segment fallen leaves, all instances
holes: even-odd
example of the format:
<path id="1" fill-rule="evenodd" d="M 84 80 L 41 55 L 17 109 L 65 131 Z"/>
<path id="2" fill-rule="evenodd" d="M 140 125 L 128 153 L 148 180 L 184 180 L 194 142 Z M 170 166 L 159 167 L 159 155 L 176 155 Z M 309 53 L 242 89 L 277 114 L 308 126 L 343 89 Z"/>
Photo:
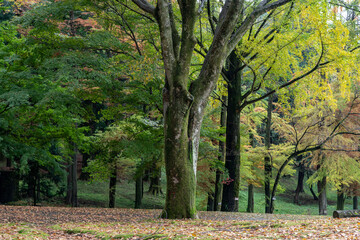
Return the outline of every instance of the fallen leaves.
<path id="1" fill-rule="evenodd" d="M 360 239 L 360 218 L 334 219 L 327 217 L 300 215 L 280 215 L 212 212 L 200 212 L 200 219 L 192 220 L 167 220 L 158 218 L 160 211 L 156 210 L 112 209 L 90 208 L 59 208 L 37 207 L 22 207 L 0 206 L 0 239 L 113 239 L 117 238 L 128 239 L 232 239 L 283 239 Z"/>

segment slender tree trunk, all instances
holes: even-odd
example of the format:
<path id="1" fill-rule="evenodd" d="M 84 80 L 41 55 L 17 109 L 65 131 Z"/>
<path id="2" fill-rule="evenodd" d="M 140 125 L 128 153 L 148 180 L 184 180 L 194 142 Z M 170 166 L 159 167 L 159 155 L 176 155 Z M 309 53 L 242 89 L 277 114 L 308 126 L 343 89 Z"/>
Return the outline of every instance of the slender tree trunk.
<path id="1" fill-rule="evenodd" d="M 248 187 L 248 197 L 247 212 L 252 213 L 254 212 L 254 188 L 253 184 L 249 184 Z"/>
<path id="2" fill-rule="evenodd" d="M 136 180 L 135 200 L 135 209 L 138 209 L 142 207 L 143 190 L 143 177 L 141 174 Z"/>
<path id="3" fill-rule="evenodd" d="M 154 158 L 152 169 L 151 167 L 150 176 L 150 184 L 148 192 L 151 193 L 153 194 L 151 195 L 158 195 L 163 193 L 161 187 L 161 167 L 159 167 L 156 160 Z"/>
<path id="4" fill-rule="evenodd" d="M 240 110 L 241 90 L 241 71 L 238 70 L 241 64 L 234 50 L 228 58 L 229 69 L 226 74 L 230 82 L 228 85 L 228 105 L 227 109 L 226 132 L 226 156 L 225 167 L 228 171 L 229 175 L 229 180 L 223 187 L 223 196 L 222 200 L 221 211 L 237 212 L 238 210 L 240 183 L 240 116 L 241 108 Z"/>
<path id="5" fill-rule="evenodd" d="M 358 209 L 358 196 L 353 196 L 353 209 L 356 210 Z"/>
<path id="6" fill-rule="evenodd" d="M 317 200 L 315 201 L 319 200 L 319 199 L 315 193 L 313 189 L 313 187 L 311 184 L 309 188 L 314 200 Z"/>
<path id="7" fill-rule="evenodd" d="M 336 210 L 344 210 L 345 200 L 345 196 L 343 191 L 341 190 L 343 189 L 341 189 L 337 191 L 337 206 Z"/>
<path id="8" fill-rule="evenodd" d="M 265 213 L 272 213 L 273 204 L 272 203 L 271 190 L 271 186 L 270 182 L 272 175 L 272 166 L 270 156 L 266 155 L 264 159 L 264 167 L 265 173 L 264 171 L 265 180 L 264 178 L 265 196 Z M 267 118 L 265 136 L 265 145 L 266 149 L 270 149 L 271 141 L 271 136 L 270 138 L 271 130 L 271 123 L 273 103 L 273 95 L 272 93 L 269 97 L 268 101 Z"/>
<path id="9" fill-rule="evenodd" d="M 72 161 L 69 166 L 69 172 L 67 180 L 67 191 L 66 202 L 67 204 L 71 204 L 72 207 L 78 207 L 77 188 L 77 159 L 76 155 L 77 151 L 76 147 L 74 147 L 74 153 Z"/>
<path id="10" fill-rule="evenodd" d="M 207 211 L 214 211 L 214 192 L 208 192 L 207 208 Z"/>
<path id="11" fill-rule="evenodd" d="M 295 191 L 294 202 L 296 204 L 300 204 L 299 201 L 299 196 L 301 192 L 304 192 L 303 184 L 305 175 L 305 171 L 304 166 L 302 163 L 300 163 L 298 171 L 298 178 L 297 187 Z"/>
<path id="12" fill-rule="evenodd" d="M 115 206 L 116 191 L 117 175 L 117 170 L 116 165 L 115 165 L 112 173 L 110 177 L 109 188 L 109 208 L 114 208 Z"/>
<path id="13" fill-rule="evenodd" d="M 221 205 L 223 189 L 222 179 L 223 177 L 223 172 L 218 169 L 216 171 L 215 187 L 214 196 L 214 211 L 218 211 L 221 209 Z M 227 112 L 226 106 L 227 100 L 227 96 L 222 96 L 222 100 L 223 102 L 221 106 L 220 125 L 223 129 L 226 125 L 226 110 Z M 221 141 L 219 141 L 219 152 L 218 161 L 222 163 L 225 163 L 225 142 Z M 224 136 L 224 134 L 220 134 L 220 136 Z"/>
<path id="14" fill-rule="evenodd" d="M 326 186 L 326 178 L 325 176 L 322 180 L 318 181 L 317 186 L 318 184 L 319 202 L 319 215 L 327 215 L 327 203 Z"/>

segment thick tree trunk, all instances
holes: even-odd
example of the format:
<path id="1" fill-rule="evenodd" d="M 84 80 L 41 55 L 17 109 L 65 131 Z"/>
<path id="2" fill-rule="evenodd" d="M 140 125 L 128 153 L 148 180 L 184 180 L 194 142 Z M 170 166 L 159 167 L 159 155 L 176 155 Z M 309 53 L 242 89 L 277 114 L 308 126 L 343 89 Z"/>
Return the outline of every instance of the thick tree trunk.
<path id="1" fill-rule="evenodd" d="M 162 217 L 173 219 L 178 218 L 196 218 L 196 207 L 195 203 L 196 191 L 196 169 L 198 141 L 200 130 L 200 124 L 193 129 L 189 130 L 189 117 L 192 98 L 180 85 L 171 92 L 165 87 L 163 95 L 164 107 L 164 116 L 165 122 L 164 126 L 165 144 L 165 151 L 164 149 L 167 181 L 167 190 L 165 206 Z"/>
<path id="2" fill-rule="evenodd" d="M 345 196 L 343 191 L 341 190 L 343 189 L 337 191 L 337 206 L 336 210 L 344 210 L 345 202 Z"/>
<path id="3" fill-rule="evenodd" d="M 358 196 L 353 196 L 353 209 L 356 210 L 358 209 Z"/>
<path id="4" fill-rule="evenodd" d="M 264 181 L 265 201 L 265 213 L 272 213 L 273 206 L 272 205 L 271 186 L 270 182 L 272 175 L 272 166 L 270 156 L 265 156 L 264 161 L 264 177 L 265 177 Z M 269 97 L 268 101 L 267 118 L 265 136 L 265 145 L 266 149 L 270 149 L 271 141 L 271 136 L 270 138 L 271 130 L 271 123 L 273 103 L 273 95 L 272 93 Z"/>
<path id="5" fill-rule="evenodd" d="M 297 187 L 295 191 L 294 202 L 296 204 L 300 204 L 299 201 L 299 196 L 301 192 L 304 192 L 303 184 L 305 175 L 305 172 L 304 165 L 300 163 L 300 165 L 298 171 L 298 178 Z"/>
<path id="6" fill-rule="evenodd" d="M 115 206 L 116 187 L 117 179 L 117 170 L 116 165 L 113 170 L 111 177 L 110 175 L 109 190 L 109 208 L 114 208 Z"/>
<path id="7" fill-rule="evenodd" d="M 253 184 L 249 184 L 248 187 L 248 197 L 247 212 L 252 213 L 254 212 L 254 188 Z"/>
<path id="8" fill-rule="evenodd" d="M 221 209 L 221 205 L 223 189 L 222 178 L 223 180 L 223 172 L 218 169 L 216 171 L 215 187 L 214 196 L 214 211 L 218 211 Z M 223 96 L 222 99 L 223 102 L 221 108 L 220 125 L 223 129 L 226 125 L 226 113 L 227 109 L 226 108 L 227 96 Z M 225 142 L 221 141 L 219 141 L 219 154 L 218 158 L 219 162 L 224 163 L 225 163 Z M 224 134 L 219 135 L 223 137 Z"/>
<path id="9" fill-rule="evenodd" d="M 237 212 L 238 208 L 240 184 L 240 116 L 241 108 L 240 110 L 241 90 L 241 71 L 238 70 L 241 64 L 234 50 L 230 55 L 228 59 L 229 68 L 226 74 L 229 81 L 228 88 L 228 105 L 227 109 L 226 132 L 226 155 L 225 168 L 228 170 L 229 178 L 227 182 L 223 187 L 223 196 L 222 200 L 221 211 Z"/>
<path id="10" fill-rule="evenodd" d="M 319 215 L 327 215 L 327 203 L 326 186 L 326 178 L 325 176 L 322 180 L 318 181 L 317 186 L 318 184 L 319 202 Z"/>

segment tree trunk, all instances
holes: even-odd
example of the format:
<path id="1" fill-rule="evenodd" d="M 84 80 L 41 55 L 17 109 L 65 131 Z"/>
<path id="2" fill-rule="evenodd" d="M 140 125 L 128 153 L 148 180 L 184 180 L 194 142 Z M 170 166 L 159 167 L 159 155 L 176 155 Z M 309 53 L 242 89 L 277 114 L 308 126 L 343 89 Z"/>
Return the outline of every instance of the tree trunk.
<path id="1" fill-rule="evenodd" d="M 265 202 L 265 213 L 272 213 L 273 204 L 272 203 L 271 195 L 270 182 L 272 175 L 272 166 L 270 156 L 266 155 L 264 159 L 264 171 L 265 180 L 264 178 Z M 269 97 L 268 101 L 267 118 L 265 136 L 265 145 L 266 149 L 270 149 L 271 141 L 271 136 L 270 138 L 271 130 L 271 120 L 272 116 L 273 100 L 273 95 L 272 93 Z"/>
<path id="2" fill-rule="evenodd" d="M 223 189 L 222 179 L 223 177 L 223 172 L 218 169 L 216 171 L 215 187 L 214 196 L 214 211 L 218 211 L 221 209 L 221 205 Z M 221 108 L 220 123 L 220 127 L 224 128 L 226 125 L 226 108 L 227 96 L 223 96 L 222 99 L 223 102 Z M 225 163 L 225 142 L 221 141 L 219 141 L 219 152 L 218 161 L 222 163 Z M 224 134 L 219 135 L 223 137 Z"/>
<path id="3" fill-rule="evenodd" d="M 298 180 L 297 187 L 295 191 L 294 202 L 296 204 L 300 204 L 299 201 L 299 196 L 301 192 L 304 192 L 303 184 L 305 175 L 305 171 L 304 166 L 302 163 L 300 163 L 298 171 Z"/>
<path id="4" fill-rule="evenodd" d="M 115 166 L 112 173 L 110 177 L 109 188 L 109 208 L 114 208 L 115 206 L 116 191 L 117 175 L 117 170 L 116 166 Z"/>
<path id="5" fill-rule="evenodd" d="M 226 158 L 225 167 L 229 174 L 229 178 L 227 182 L 223 187 L 223 196 L 221 208 L 221 211 L 237 212 L 238 208 L 240 184 L 240 113 L 241 111 L 240 107 L 241 93 L 241 71 L 238 70 L 241 64 L 234 50 L 228 58 L 229 69 L 226 73 L 227 77 L 230 82 L 228 85 L 228 105 L 227 109 L 226 132 Z"/>
<path id="6" fill-rule="evenodd" d="M 313 189 L 313 187 L 311 184 L 309 188 L 310 188 L 310 191 L 313 197 L 313 199 L 317 201 L 318 199 L 319 201 L 319 199 L 315 193 Z"/>
<path id="7" fill-rule="evenodd" d="M 138 209 L 142 207 L 143 190 L 143 176 L 141 175 L 142 176 L 138 176 L 137 180 L 136 178 L 136 184 L 135 201 L 135 209 Z"/>
<path id="8" fill-rule="evenodd" d="M 195 124 L 190 127 L 189 122 L 190 118 L 197 116 L 189 116 L 192 99 L 188 92 L 177 86 L 171 94 L 165 85 L 163 93 L 164 109 L 164 118 L 165 122 L 164 127 L 165 149 L 164 148 L 167 183 L 167 190 L 165 206 L 162 217 L 174 219 L 177 218 L 196 218 L 196 206 L 195 202 L 196 194 L 196 170 L 200 128 L 200 124 Z"/>
<path id="9" fill-rule="evenodd" d="M 248 187 L 248 197 L 247 212 L 252 213 L 254 212 L 254 188 L 253 184 L 249 184 Z"/>
<path id="10" fill-rule="evenodd" d="M 210 192 L 212 191 L 208 192 L 207 208 L 207 211 L 214 211 L 214 194 L 215 196 L 214 192 Z"/>
<path id="11" fill-rule="evenodd" d="M 326 177 L 323 177 L 323 179 L 319 181 L 318 180 L 317 186 L 318 184 L 319 202 L 319 215 L 327 215 L 327 204 L 326 187 Z"/>
<path id="12" fill-rule="evenodd" d="M 336 210 L 344 210 L 345 200 L 344 192 L 341 190 L 343 189 L 337 191 L 337 206 Z"/>
<path id="13" fill-rule="evenodd" d="M 154 160 L 153 165 L 150 172 L 150 184 L 148 192 L 151 193 L 153 194 L 151 195 L 158 195 L 163 193 L 161 187 L 161 167 L 158 166 L 157 161 Z"/>
<path id="14" fill-rule="evenodd" d="M 75 149 L 72 161 L 69 166 L 69 172 L 67 180 L 67 189 L 66 204 L 71 204 L 72 207 L 78 207 L 77 188 L 77 159 L 76 155 L 77 151 L 76 147 L 73 149 Z"/>
<path id="15" fill-rule="evenodd" d="M 358 209 L 358 196 L 353 196 L 353 209 L 356 210 Z"/>

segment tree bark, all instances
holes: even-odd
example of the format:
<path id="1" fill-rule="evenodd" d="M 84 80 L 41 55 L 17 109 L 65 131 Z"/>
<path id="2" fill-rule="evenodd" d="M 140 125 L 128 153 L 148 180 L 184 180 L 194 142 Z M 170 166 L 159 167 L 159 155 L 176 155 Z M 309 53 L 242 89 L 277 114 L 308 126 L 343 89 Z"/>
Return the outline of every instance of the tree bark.
<path id="1" fill-rule="evenodd" d="M 319 199 L 315 193 L 313 189 L 313 188 L 312 184 L 309 188 L 314 200 L 317 200 L 315 201 L 319 200 Z"/>
<path id="2" fill-rule="evenodd" d="M 252 213 L 254 212 L 254 188 L 253 184 L 249 184 L 248 187 L 248 197 L 247 212 Z"/>
<path id="3" fill-rule="evenodd" d="M 299 201 L 299 196 L 301 192 L 304 192 L 303 181 L 304 183 L 305 172 L 304 165 L 301 163 L 300 163 L 298 171 L 298 178 L 297 187 L 295 191 L 294 202 L 296 204 L 300 204 Z"/>
<path id="4" fill-rule="evenodd" d="M 207 211 L 214 211 L 214 192 L 208 192 L 207 208 Z"/>
<path id="5" fill-rule="evenodd" d="M 227 170 L 229 175 L 229 179 L 223 187 L 223 196 L 221 208 L 221 211 L 237 212 L 238 208 L 240 184 L 240 120 L 241 80 L 241 72 L 239 70 L 241 63 L 234 50 L 228 58 L 228 71 L 226 71 L 226 76 L 230 82 L 228 85 L 228 105 L 227 109 L 226 132 L 226 156 L 225 167 Z"/>
<path id="6" fill-rule="evenodd" d="M 317 186 L 318 184 L 319 202 L 319 215 L 327 215 L 327 203 L 326 186 L 326 177 L 323 177 L 323 179 L 319 181 L 318 180 Z"/>
<path id="7" fill-rule="evenodd" d="M 112 173 L 110 177 L 109 188 L 109 208 L 114 208 L 115 206 L 116 192 L 117 174 L 117 170 L 116 165 L 115 165 Z"/>
<path id="8" fill-rule="evenodd" d="M 135 209 L 140 209 L 142 206 L 143 190 L 143 177 L 142 175 L 137 177 L 135 184 L 136 184 L 135 197 Z"/>
<path id="9" fill-rule="evenodd" d="M 74 154 L 72 160 L 72 161 L 69 166 L 69 172 L 67 180 L 67 189 L 66 202 L 67 204 L 71 204 L 72 207 L 78 207 L 77 188 L 77 158 L 76 156 L 77 150 L 75 146 L 74 150 Z"/>
<path id="10" fill-rule="evenodd" d="M 221 205 L 223 189 L 222 179 L 223 177 L 223 172 L 218 169 L 216 171 L 215 187 L 214 196 L 214 211 L 218 211 L 221 209 Z M 227 96 L 223 96 L 222 99 L 223 102 L 221 108 L 220 125 L 223 129 L 226 125 L 226 110 Z M 221 141 L 219 141 L 219 155 L 218 159 L 220 163 L 225 163 L 225 142 Z M 224 134 L 219 135 L 223 137 Z"/>
<path id="11" fill-rule="evenodd" d="M 358 209 L 358 196 L 353 196 L 353 209 L 356 210 Z"/>
<path id="12" fill-rule="evenodd" d="M 345 203 L 345 199 L 344 192 L 343 193 L 342 189 L 341 189 L 337 191 L 337 206 L 336 210 L 344 210 Z"/>
<path id="13" fill-rule="evenodd" d="M 161 187 L 161 167 L 158 166 L 157 161 L 154 160 L 153 165 L 150 171 L 150 184 L 148 192 L 151 193 L 153 194 L 151 195 L 158 195 L 163 193 Z"/>
<path id="14" fill-rule="evenodd" d="M 264 159 L 264 177 L 265 177 L 264 181 L 265 201 L 265 213 L 272 213 L 273 206 L 272 202 L 273 204 L 271 193 L 270 182 L 272 175 L 272 166 L 270 156 L 266 155 Z M 267 118 L 265 134 L 265 146 L 268 151 L 270 149 L 271 141 L 271 123 L 273 103 L 273 95 L 272 93 L 269 97 L 268 101 Z"/>

